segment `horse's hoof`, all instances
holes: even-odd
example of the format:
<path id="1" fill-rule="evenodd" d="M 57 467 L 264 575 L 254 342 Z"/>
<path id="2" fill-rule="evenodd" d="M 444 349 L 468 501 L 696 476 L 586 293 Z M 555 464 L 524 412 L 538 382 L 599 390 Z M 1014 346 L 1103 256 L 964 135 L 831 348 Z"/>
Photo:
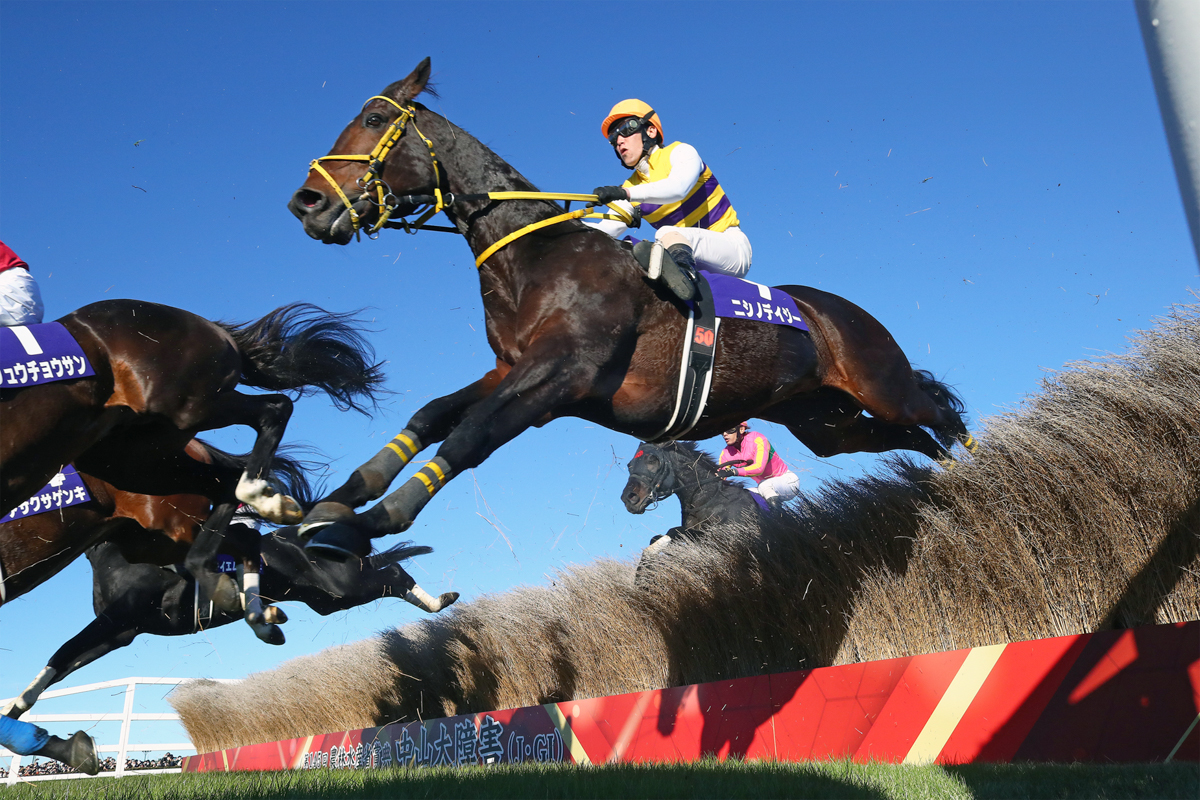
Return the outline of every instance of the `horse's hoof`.
<path id="1" fill-rule="evenodd" d="M 56 736 L 51 736 L 48 742 L 37 754 L 52 758 L 88 775 L 97 775 L 100 770 L 100 764 L 96 751 L 96 747 L 93 738 L 81 729 L 67 739 L 62 739 Z"/>
<path id="2" fill-rule="evenodd" d="M 304 518 L 298 529 L 298 535 L 302 538 L 308 538 L 313 536 L 320 530 L 336 523 L 344 522 L 355 517 L 355 511 L 344 504 L 326 501 L 317 504 Z"/>
<path id="3" fill-rule="evenodd" d="M 317 532 L 305 546 L 306 551 L 338 561 L 345 561 L 364 558 L 370 554 L 372 548 L 371 539 L 357 529 L 344 524 L 332 523 Z"/>
<path id="4" fill-rule="evenodd" d="M 269 625 L 268 626 L 254 627 L 253 629 L 256 636 L 262 641 L 268 644 L 277 646 L 285 644 L 286 640 L 284 633 L 277 625 Z"/>
<path id="5" fill-rule="evenodd" d="M 236 612 L 241 610 L 240 592 L 234 580 L 228 574 L 222 573 L 217 576 L 214 589 L 210 599 L 217 608 L 227 612 Z"/>
<path id="6" fill-rule="evenodd" d="M 442 610 L 451 605 L 459 598 L 460 594 L 457 592 L 444 592 L 439 597 L 440 606 L 439 611 Z"/>
<path id="7" fill-rule="evenodd" d="M 273 606 L 267 606 L 262 613 L 262 617 L 263 621 L 269 624 L 283 624 L 287 622 L 288 618 L 283 609 Z"/>
<path id="8" fill-rule="evenodd" d="M 283 503 L 282 501 L 278 519 L 270 519 L 271 522 L 284 525 L 292 525 L 301 523 L 304 518 L 304 513 L 303 509 L 298 502 L 289 496 L 283 495 Z"/>

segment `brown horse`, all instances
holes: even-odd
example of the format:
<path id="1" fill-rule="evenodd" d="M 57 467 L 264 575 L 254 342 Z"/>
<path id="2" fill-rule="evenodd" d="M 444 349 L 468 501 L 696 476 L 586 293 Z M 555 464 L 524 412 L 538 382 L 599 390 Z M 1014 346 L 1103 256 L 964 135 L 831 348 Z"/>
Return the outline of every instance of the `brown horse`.
<path id="1" fill-rule="evenodd" d="M 497 357 L 496 367 L 470 386 L 425 405 L 392 442 L 305 517 L 305 532 L 342 522 L 320 533 L 313 545 L 360 553 L 364 545 L 355 529 L 372 537 L 406 529 L 435 492 L 455 475 L 478 464 L 525 429 L 564 416 L 579 417 L 644 440 L 659 436 L 673 412 L 685 319 L 668 295 L 648 281 L 627 247 L 577 221 L 563 221 L 516 239 L 484 259 L 479 269 L 488 340 Z M 733 319 L 723 321 L 707 410 L 688 438 L 705 439 L 750 416 L 781 423 L 817 455 L 909 449 L 942 459 L 955 441 L 969 442 L 959 398 L 927 373 L 915 371 L 885 328 L 862 309 L 837 296 L 808 287 L 786 286 L 812 332 Z M 549 200 L 492 200 L 483 192 L 534 190 L 533 185 L 478 140 L 412 99 L 425 90 L 431 67 L 427 58 L 408 76 L 370 100 L 340 134 L 323 166 L 317 163 L 288 205 L 313 239 L 346 245 L 363 225 L 380 224 L 381 205 L 392 228 L 433 194 L 477 257 L 511 233 L 564 211 Z M 384 501 L 357 517 L 351 510 L 381 495 L 417 451 L 442 440 L 437 456 Z"/>
<path id="2" fill-rule="evenodd" d="M 274 491 L 265 478 L 292 410 L 292 401 L 284 394 L 248 395 L 234 390 L 239 383 L 272 390 L 325 391 L 339 407 L 361 409 L 360 399 L 371 400 L 383 380 L 369 347 L 349 318 L 304 303 L 281 307 L 256 322 L 239 325 L 212 322 L 180 309 L 134 300 L 111 300 L 88 305 L 58 320 L 78 341 L 95 372 L 93 376 L 0 391 L 0 514 L 6 513 L 39 490 L 66 463 L 121 490 L 146 495 L 195 494 L 213 500 L 215 507 L 187 555 L 186 564 L 221 609 L 234 611 L 240 602 L 234 582 L 212 566 L 239 500 L 274 522 L 296 522 L 303 514 L 295 499 Z M 199 432 L 239 424 L 253 428 L 259 434 L 238 480 L 230 481 L 228 471 L 186 455 L 185 445 Z M 65 551 L 51 559 L 62 567 Z"/>
<path id="3" fill-rule="evenodd" d="M 127 562 L 166 566 L 182 563 L 213 507 L 213 500 L 198 493 L 152 496 L 123 491 L 91 474 L 79 473 L 91 500 L 49 512 L 17 518 L 0 524 L 0 581 L 4 586 L 0 603 L 8 602 L 28 592 L 50 578 L 93 545 L 105 540 L 114 542 Z M 210 468 L 226 486 L 235 486 L 244 472 L 247 457 L 231 455 L 198 440 L 191 440 L 185 447 L 186 456 Z M 310 502 L 307 478 L 293 459 L 275 454 L 270 468 L 288 494 L 297 496 L 301 505 Z M 257 555 L 256 548 L 244 546 L 244 541 L 233 541 L 231 549 L 248 558 Z M 198 484 L 195 491 L 206 492 L 209 488 Z"/>

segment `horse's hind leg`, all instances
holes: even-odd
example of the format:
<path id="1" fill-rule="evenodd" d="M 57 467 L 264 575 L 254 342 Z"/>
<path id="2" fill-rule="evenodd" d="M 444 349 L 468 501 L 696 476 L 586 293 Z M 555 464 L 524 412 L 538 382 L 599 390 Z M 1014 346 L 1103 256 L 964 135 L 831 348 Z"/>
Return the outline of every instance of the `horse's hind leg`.
<path id="1" fill-rule="evenodd" d="M 947 456 L 949 447 L 957 440 L 969 446 L 970 438 L 961 417 L 961 402 L 951 389 L 926 372 L 914 370 L 903 352 L 883 325 L 862 309 L 845 299 L 810 287 L 788 286 L 783 288 L 796 299 L 798 306 L 810 324 L 819 356 L 823 387 L 844 392 L 881 423 L 865 423 L 856 425 L 862 432 L 860 437 L 870 440 L 885 436 L 921 439 L 911 432 L 920 427 L 932 429 L 938 437 L 937 458 Z M 884 425 L 897 426 L 900 430 L 889 434 Z M 900 447 L 930 454 L 924 447 Z"/>
<path id="2" fill-rule="evenodd" d="M 293 409 L 291 400 L 283 395 L 245 395 L 238 392 L 230 392 L 220 396 L 196 426 L 195 430 L 209 430 L 241 424 L 254 428 L 258 435 L 235 492 L 237 499 L 253 508 L 266 519 L 281 524 L 300 523 L 304 512 L 294 499 L 275 491 L 265 479 Z"/>
<path id="3" fill-rule="evenodd" d="M 760 414 L 763 419 L 785 425 L 791 433 L 816 455 L 823 458 L 845 453 L 868 452 L 886 452 L 903 449 L 919 452 L 935 460 L 946 457 L 947 450 L 927 432 L 917 425 L 899 425 L 864 415 L 862 408 L 836 390 L 825 389 L 813 396 L 779 404 Z"/>

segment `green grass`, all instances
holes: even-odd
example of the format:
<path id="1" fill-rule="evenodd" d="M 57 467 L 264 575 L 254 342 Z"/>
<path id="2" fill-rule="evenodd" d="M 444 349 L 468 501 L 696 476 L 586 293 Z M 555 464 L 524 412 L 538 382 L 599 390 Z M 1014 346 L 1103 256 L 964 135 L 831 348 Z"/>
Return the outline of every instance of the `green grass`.
<path id="1" fill-rule="evenodd" d="M 1200 766 L 1194 764 L 1116 765 L 979 765 L 914 767 L 890 764 L 855 764 L 845 761 L 797 763 L 707 761 L 690 764 L 662 765 L 623 764 L 586 768 L 564 765 L 527 765 L 456 769 L 402 769 L 371 771 L 303 771 L 254 773 L 167 775 L 23 784 L 0 792 L 0 797 L 7 799 L 78 797 L 124 800 L 182 799 L 335 798 L 413 797 L 420 798 L 787 798 L 1107 798 L 1184 798 L 1194 800 L 1200 796 Z"/>

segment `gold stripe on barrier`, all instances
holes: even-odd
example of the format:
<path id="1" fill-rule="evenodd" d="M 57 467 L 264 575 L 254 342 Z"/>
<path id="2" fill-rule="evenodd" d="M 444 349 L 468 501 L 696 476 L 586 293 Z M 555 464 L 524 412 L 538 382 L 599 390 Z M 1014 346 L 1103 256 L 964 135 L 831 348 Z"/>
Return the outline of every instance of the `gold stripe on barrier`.
<path id="1" fill-rule="evenodd" d="M 923 765 L 933 763 L 937 758 L 1007 646 L 1006 644 L 972 648 L 904 759 L 902 763 Z"/>

